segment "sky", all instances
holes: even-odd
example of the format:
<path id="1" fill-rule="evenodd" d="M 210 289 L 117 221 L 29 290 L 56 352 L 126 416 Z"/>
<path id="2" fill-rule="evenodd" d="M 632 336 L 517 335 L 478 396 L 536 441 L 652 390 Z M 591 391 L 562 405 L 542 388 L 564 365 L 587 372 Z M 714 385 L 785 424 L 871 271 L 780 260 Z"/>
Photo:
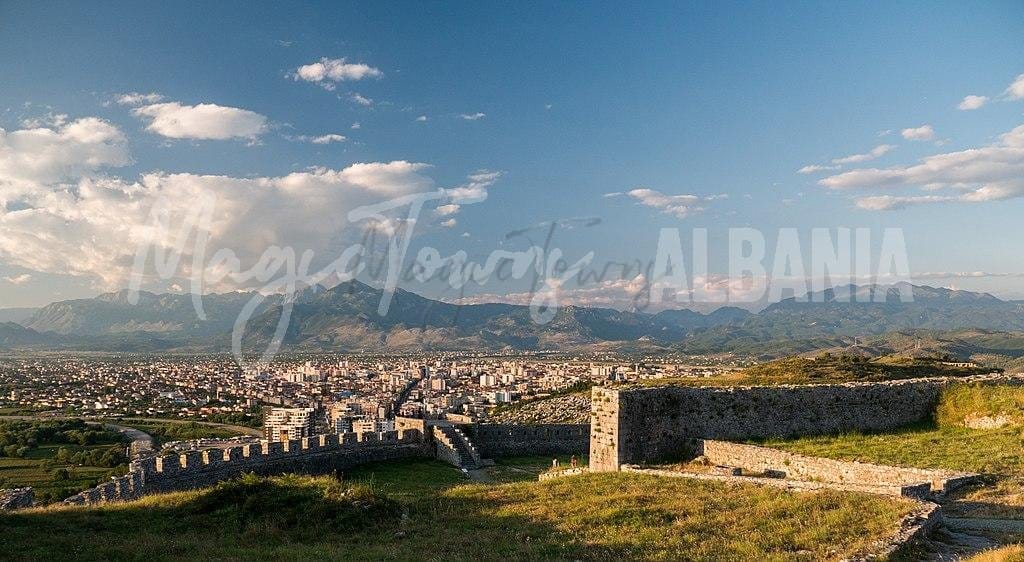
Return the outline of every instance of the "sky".
<path id="1" fill-rule="evenodd" d="M 875 246 L 884 228 L 901 228 L 912 279 L 927 284 L 986 291 L 1005 298 L 1024 299 L 1024 220 L 1024 5 L 1019 2 L 645 3 L 643 9 L 612 3 L 369 2 L 337 3 L 78 3 L 6 1 L 0 12 L 0 307 L 36 306 L 128 287 L 135 271 L 146 290 L 181 291 L 202 271 L 202 292 L 266 287 L 263 279 L 230 274 L 232 261 L 213 261 L 216 250 L 227 250 L 247 272 L 273 246 L 313 252 L 316 270 L 368 236 L 410 232 L 410 260 L 424 247 L 477 260 L 546 243 L 571 263 L 593 251 L 591 265 L 654 261 L 662 228 L 678 229 L 688 250 L 694 229 L 707 229 L 710 249 L 706 282 L 728 272 L 728 229 L 749 227 L 765 234 L 770 262 L 779 229 L 793 227 L 804 242 L 813 228 L 870 230 Z M 523 300 L 537 279 L 492 280 L 455 287 L 448 281 L 403 280 L 400 286 L 434 297 L 467 302 Z M 561 285 L 566 303 L 627 307 L 640 270 Z M 186 243 L 178 268 L 163 274 L 152 261 L 135 268 L 140 248 L 172 245 L 175 230 L 197 211 L 210 236 L 206 255 Z M 370 224 L 351 219 L 349 211 L 401 197 L 435 192 L 413 223 L 401 208 Z M 167 231 L 153 228 L 156 209 L 167 215 Z"/>

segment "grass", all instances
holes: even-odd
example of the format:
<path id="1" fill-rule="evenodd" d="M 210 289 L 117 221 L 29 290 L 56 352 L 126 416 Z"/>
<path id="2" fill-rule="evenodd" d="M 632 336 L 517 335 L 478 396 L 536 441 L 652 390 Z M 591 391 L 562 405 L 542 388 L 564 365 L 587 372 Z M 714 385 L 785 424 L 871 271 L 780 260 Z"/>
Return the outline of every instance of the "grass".
<path id="1" fill-rule="evenodd" d="M 640 384 L 655 386 L 676 385 L 701 386 L 770 386 L 774 385 L 839 383 L 856 381 L 867 382 L 941 376 L 969 376 L 997 372 L 997 369 L 947 366 L 936 360 L 884 356 L 872 359 L 842 355 L 823 354 L 813 358 L 801 357 L 789 357 L 712 377 L 702 378 L 689 377 L 646 380 Z"/>
<path id="2" fill-rule="evenodd" d="M 1013 414 L 1024 404 L 1024 387 L 959 385 L 944 391 L 940 399 L 935 422 L 924 423 L 888 433 L 805 437 L 792 440 L 767 440 L 764 445 L 806 455 L 890 465 L 975 472 L 993 476 L 984 486 L 973 486 L 955 494 L 950 514 L 960 516 L 1024 519 L 1024 426 L 1010 426 L 992 429 L 970 429 L 963 426 L 964 420 L 973 416 Z"/>
<path id="3" fill-rule="evenodd" d="M 234 560 L 453 560 L 506 559 L 514 560 L 725 559 L 796 560 L 836 559 L 851 555 L 891 532 L 912 504 L 898 499 L 838 492 L 790 493 L 778 489 L 616 473 L 594 474 L 542 482 L 517 482 L 493 485 L 467 484 L 456 470 L 433 461 L 373 464 L 345 475 L 343 483 L 323 477 L 252 478 L 206 490 L 153 496 L 134 502 L 93 508 L 63 507 L 0 514 L 0 551 L 7 560 L 152 560 L 193 559 Z"/>
<path id="4" fill-rule="evenodd" d="M 806 455 L 891 465 L 925 468 L 936 468 L 1004 475 L 1024 475 L 1024 431 L 1020 428 L 1006 428 L 986 430 L 974 430 L 952 427 L 937 427 L 928 423 L 882 434 L 864 434 L 856 433 L 832 436 L 805 437 L 792 440 L 767 440 L 764 445 Z"/>
<path id="5" fill-rule="evenodd" d="M 944 391 L 936 410 L 936 423 L 940 426 L 965 426 L 970 420 L 985 417 L 995 418 L 1000 417 L 1015 425 L 1024 425 L 1024 388 L 1004 385 L 959 385 Z"/>
<path id="6" fill-rule="evenodd" d="M 503 483 L 529 481 L 536 481 L 541 473 L 551 470 L 553 456 L 523 456 L 521 457 L 508 457 L 496 459 L 496 465 L 487 469 L 487 473 L 493 481 Z M 560 470 L 571 467 L 571 455 L 557 455 Z M 577 456 L 578 466 L 587 466 L 587 456 Z"/>
<path id="7" fill-rule="evenodd" d="M 1018 545 L 1010 545 L 1004 547 L 982 552 L 966 560 L 965 562 L 1024 562 L 1024 546 Z"/>

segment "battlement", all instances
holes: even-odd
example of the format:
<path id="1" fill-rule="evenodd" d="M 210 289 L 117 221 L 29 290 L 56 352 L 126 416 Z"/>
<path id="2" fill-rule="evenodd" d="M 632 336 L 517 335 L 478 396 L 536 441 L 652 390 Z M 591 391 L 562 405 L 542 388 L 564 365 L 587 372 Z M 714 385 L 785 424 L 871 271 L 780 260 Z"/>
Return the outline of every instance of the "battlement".
<path id="1" fill-rule="evenodd" d="M 397 458 L 424 456 L 429 454 L 422 431 L 414 428 L 400 431 L 355 434 L 323 435 L 284 442 L 271 442 L 263 440 L 258 443 L 138 459 L 131 462 L 128 473 L 64 500 L 68 504 L 88 504 L 135 499 L 149 493 L 180 490 L 208 486 L 244 473 L 271 474 L 286 472 L 321 473 L 347 469 L 362 463 Z"/>

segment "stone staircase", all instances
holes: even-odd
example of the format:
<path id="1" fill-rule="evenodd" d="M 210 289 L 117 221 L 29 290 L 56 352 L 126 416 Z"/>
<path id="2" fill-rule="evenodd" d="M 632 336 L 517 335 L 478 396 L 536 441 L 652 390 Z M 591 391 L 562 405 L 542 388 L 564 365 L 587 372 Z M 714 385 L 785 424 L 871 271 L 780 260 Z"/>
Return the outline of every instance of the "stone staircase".
<path id="1" fill-rule="evenodd" d="M 438 458 L 456 466 L 469 470 L 474 470 L 484 466 L 484 462 L 475 446 L 461 430 L 451 425 L 436 425 L 433 432 L 436 444 Z"/>

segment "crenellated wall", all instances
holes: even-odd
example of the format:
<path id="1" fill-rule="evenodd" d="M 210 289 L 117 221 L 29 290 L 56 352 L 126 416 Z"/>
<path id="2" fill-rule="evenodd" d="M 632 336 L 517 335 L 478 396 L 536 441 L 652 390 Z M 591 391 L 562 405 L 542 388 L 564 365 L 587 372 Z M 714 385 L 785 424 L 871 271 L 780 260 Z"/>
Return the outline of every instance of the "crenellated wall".
<path id="1" fill-rule="evenodd" d="M 590 467 L 596 471 L 616 471 L 624 463 L 645 464 L 686 455 L 694 438 L 741 440 L 829 434 L 853 431 L 886 431 L 931 418 L 943 388 L 955 383 L 976 382 L 988 384 L 1021 384 L 1024 379 L 1010 376 L 984 375 L 975 377 L 940 377 L 881 382 L 759 387 L 595 387 L 592 391 L 592 419 L 590 439 Z"/>
<path id="2" fill-rule="evenodd" d="M 66 499 L 66 504 L 89 504 L 128 500 L 152 493 L 192 489 L 206 486 L 247 473 L 269 475 L 290 472 L 309 474 L 320 474 L 346 470 L 363 463 L 404 458 L 433 456 L 422 431 L 413 428 L 398 432 L 329 434 L 285 442 L 272 442 L 264 441 L 254 444 L 140 459 L 133 461 L 127 474 Z"/>
<path id="3" fill-rule="evenodd" d="M 471 438 L 482 457 L 489 458 L 508 456 L 571 454 L 584 455 L 588 453 L 590 442 L 589 437 L 590 429 L 589 424 L 547 424 L 525 425 L 499 424 L 475 424 L 459 426 Z"/>

